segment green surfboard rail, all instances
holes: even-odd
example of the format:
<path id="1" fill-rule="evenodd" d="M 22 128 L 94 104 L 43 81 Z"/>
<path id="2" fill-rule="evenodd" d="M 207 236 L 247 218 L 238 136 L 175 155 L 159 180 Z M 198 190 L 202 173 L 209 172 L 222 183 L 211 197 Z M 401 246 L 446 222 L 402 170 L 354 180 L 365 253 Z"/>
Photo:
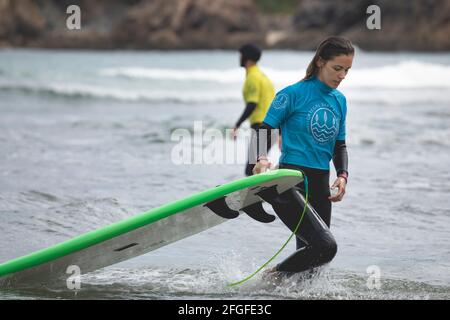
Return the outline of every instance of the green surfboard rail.
<path id="1" fill-rule="evenodd" d="M 161 206 L 90 232 L 85 233 L 63 242 L 12 260 L 0 264 L 0 277 L 15 273 L 24 270 L 46 263 L 105 241 L 165 218 L 198 205 L 212 201 L 227 194 L 256 185 L 268 182 L 282 177 L 295 176 L 302 178 L 302 173 L 295 170 L 283 169 L 279 169 L 233 181 L 189 196 L 165 205 Z"/>

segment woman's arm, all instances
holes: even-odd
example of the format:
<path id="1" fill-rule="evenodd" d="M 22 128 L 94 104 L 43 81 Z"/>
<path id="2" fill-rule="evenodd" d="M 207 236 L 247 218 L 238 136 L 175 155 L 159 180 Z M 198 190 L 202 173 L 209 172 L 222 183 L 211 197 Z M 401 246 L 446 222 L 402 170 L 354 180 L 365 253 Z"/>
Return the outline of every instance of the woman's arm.
<path id="1" fill-rule="evenodd" d="M 266 148 L 261 148 L 264 150 L 259 150 L 258 156 L 257 158 L 257 162 L 253 169 L 253 174 L 258 174 L 264 172 L 269 168 L 270 168 L 271 164 L 268 160 L 267 155 Z M 259 130 L 263 129 L 268 130 L 265 132 L 269 132 L 269 134 L 265 134 L 261 135 L 257 134 L 257 146 L 262 145 L 264 146 L 267 145 L 267 140 L 269 137 L 271 129 L 275 129 L 273 127 L 264 122 L 263 122 Z"/>
<path id="2" fill-rule="evenodd" d="M 333 161 L 337 174 L 337 178 L 331 187 L 332 189 L 339 188 L 336 194 L 329 197 L 329 200 L 333 202 L 338 202 L 342 200 L 344 196 L 347 183 L 348 175 L 348 155 L 345 140 L 337 140 L 335 144 L 333 156 Z"/>
<path id="3" fill-rule="evenodd" d="M 337 140 L 335 144 L 333 156 L 333 161 L 336 171 L 338 177 L 344 177 L 346 181 L 348 177 L 348 156 L 346 144 L 345 140 Z"/>

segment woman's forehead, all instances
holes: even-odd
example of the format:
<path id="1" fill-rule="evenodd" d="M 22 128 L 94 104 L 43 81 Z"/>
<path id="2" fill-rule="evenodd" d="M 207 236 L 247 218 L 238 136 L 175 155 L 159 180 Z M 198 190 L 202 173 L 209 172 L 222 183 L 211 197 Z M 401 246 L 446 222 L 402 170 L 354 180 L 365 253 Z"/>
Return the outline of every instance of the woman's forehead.
<path id="1" fill-rule="evenodd" d="M 352 66 L 353 59 L 353 55 L 339 55 L 329 60 L 328 63 L 330 63 L 334 65 L 338 65 L 347 68 Z"/>

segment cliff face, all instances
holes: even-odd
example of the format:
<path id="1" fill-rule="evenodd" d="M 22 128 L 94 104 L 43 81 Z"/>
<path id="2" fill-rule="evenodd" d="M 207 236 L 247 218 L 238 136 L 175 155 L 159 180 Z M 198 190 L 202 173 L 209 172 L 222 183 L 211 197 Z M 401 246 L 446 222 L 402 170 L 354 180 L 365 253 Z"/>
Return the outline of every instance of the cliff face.
<path id="1" fill-rule="evenodd" d="M 255 42 L 267 48 L 313 49 L 323 37 L 334 34 L 348 36 L 357 46 L 367 50 L 450 50 L 450 0 L 299 0 L 292 13 L 272 14 L 262 11 L 255 0 L 61 0 L 0 0 L 0 46 L 8 47 L 91 48 L 105 49 L 114 48 L 158 49 L 207 49 L 216 48 L 235 49 L 245 42 Z M 66 25 L 66 7 L 76 3 L 81 9 L 81 30 L 67 30 Z M 368 30 L 366 26 L 366 9 L 371 3 L 381 7 L 381 30 Z"/>
<path id="2" fill-rule="evenodd" d="M 115 40 L 121 47 L 156 48 L 235 48 L 237 44 L 247 41 L 264 42 L 264 34 L 261 30 L 261 24 L 257 9 L 251 0 L 239 0 L 235 1 L 225 0 L 167 0 L 163 1 L 145 1 L 133 7 L 127 11 L 122 21 L 114 28 L 112 33 Z"/>
<path id="3" fill-rule="evenodd" d="M 338 34 L 349 37 L 352 41 L 362 48 L 368 50 L 423 50 L 427 51 L 438 50 L 450 50 L 450 0 L 401 1 L 381 0 L 361 0 L 357 1 L 347 0 L 324 0 L 320 1 L 308 0 L 302 0 L 298 6 L 293 23 L 298 31 L 298 35 L 291 38 L 290 47 L 305 40 L 315 40 L 310 36 L 315 34 L 321 37 L 331 34 Z M 366 25 L 366 21 L 369 16 L 366 11 L 370 5 L 378 5 L 381 10 L 381 30 L 369 30 Z"/>

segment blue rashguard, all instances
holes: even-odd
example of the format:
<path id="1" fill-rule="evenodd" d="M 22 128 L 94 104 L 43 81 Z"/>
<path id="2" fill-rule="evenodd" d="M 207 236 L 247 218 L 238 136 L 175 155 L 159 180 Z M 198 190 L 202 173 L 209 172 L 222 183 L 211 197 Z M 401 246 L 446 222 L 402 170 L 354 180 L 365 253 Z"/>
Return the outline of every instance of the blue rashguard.
<path id="1" fill-rule="evenodd" d="M 279 92 L 274 99 L 266 116 L 264 122 L 274 128 L 280 128 L 282 135 L 282 147 L 280 163 L 289 164 L 324 170 L 329 170 L 336 140 L 345 140 L 345 125 L 347 109 L 345 96 L 341 92 L 326 85 L 317 78 L 314 77 L 308 80 L 304 80 L 287 87 Z"/>

